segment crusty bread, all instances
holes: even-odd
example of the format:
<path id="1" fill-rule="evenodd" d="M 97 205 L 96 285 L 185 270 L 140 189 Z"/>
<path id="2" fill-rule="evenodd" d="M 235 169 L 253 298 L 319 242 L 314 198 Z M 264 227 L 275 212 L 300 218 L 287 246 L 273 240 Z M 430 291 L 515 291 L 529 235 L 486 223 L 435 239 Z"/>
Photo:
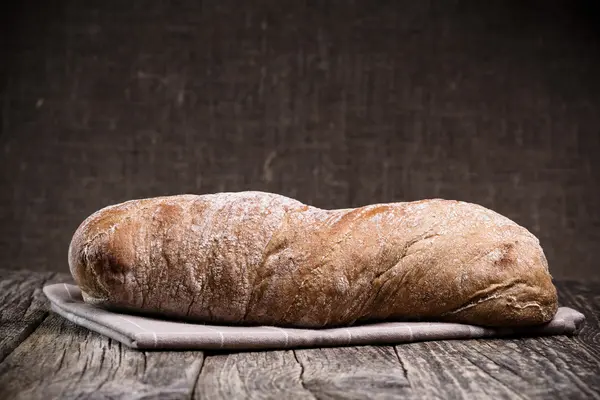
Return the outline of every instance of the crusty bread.
<path id="1" fill-rule="evenodd" d="M 184 195 L 131 201 L 101 209 L 84 221 L 74 235 L 69 250 L 70 269 L 87 302 L 107 306 L 155 313 L 214 323 L 275 325 L 305 327 L 339 326 L 369 321 L 415 319 L 450 321 L 492 326 L 520 326 L 540 324 L 551 320 L 557 309 L 557 297 L 544 254 L 537 238 L 524 228 L 497 213 L 475 204 L 437 199 L 405 203 L 377 204 L 354 209 L 322 210 L 283 196 L 260 192 L 242 192 L 208 195 Z"/>

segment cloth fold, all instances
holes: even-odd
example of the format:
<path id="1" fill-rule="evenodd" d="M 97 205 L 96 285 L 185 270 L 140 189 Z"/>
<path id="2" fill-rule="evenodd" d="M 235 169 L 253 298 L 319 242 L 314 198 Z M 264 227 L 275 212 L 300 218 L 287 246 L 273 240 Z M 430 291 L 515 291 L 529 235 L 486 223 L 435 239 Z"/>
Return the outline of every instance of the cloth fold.
<path id="1" fill-rule="evenodd" d="M 279 349 L 376 344 L 395 344 L 431 340 L 468 339 L 490 337 L 566 335 L 576 334 L 582 327 L 585 317 L 579 312 L 566 307 L 561 307 L 551 322 L 541 326 L 516 329 L 494 329 L 462 324 L 439 322 L 389 322 L 330 329 L 301 329 L 266 326 L 247 327 L 237 326 L 221 326 L 159 319 L 151 317 L 119 313 L 103 309 L 84 303 L 78 286 L 61 283 L 44 286 L 43 291 L 50 301 L 52 310 L 72 322 L 116 340 L 129 347 L 141 349 L 231 349 L 240 350 L 263 349 Z"/>

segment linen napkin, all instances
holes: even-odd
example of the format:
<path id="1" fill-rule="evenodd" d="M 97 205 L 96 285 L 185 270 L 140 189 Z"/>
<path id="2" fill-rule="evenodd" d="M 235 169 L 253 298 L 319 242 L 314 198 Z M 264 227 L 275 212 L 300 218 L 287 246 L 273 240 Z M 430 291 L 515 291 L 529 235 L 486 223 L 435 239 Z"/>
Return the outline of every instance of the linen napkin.
<path id="1" fill-rule="evenodd" d="M 307 329 L 285 328 L 270 326 L 255 326 L 251 327 L 214 325 L 166 320 L 151 317 L 114 312 L 84 303 L 78 286 L 61 283 L 44 286 L 43 291 L 50 301 L 52 310 L 72 322 L 116 340 L 129 347 L 141 349 L 226 349 L 239 350 L 262 349 L 277 349 L 382 344 L 395 344 L 431 340 L 468 339 L 490 337 L 559 335 L 574 335 L 580 330 L 585 318 L 582 313 L 566 307 L 561 307 L 552 321 L 542 326 L 516 329 L 494 329 L 462 324 L 439 322 L 388 322 L 327 329 Z"/>

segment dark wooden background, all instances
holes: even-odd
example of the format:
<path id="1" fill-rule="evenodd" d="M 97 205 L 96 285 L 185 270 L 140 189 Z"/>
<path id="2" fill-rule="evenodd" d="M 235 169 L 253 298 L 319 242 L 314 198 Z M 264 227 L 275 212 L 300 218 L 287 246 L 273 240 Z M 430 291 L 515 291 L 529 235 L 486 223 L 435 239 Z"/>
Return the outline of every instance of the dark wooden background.
<path id="1" fill-rule="evenodd" d="M 593 1 L 231 1 L 105 1 L 16 1 L 3 12 L 0 185 L 0 252 L 3 268 L 67 271 L 66 254 L 71 235 L 84 218 L 101 207 L 127 199 L 181 193 L 204 193 L 253 189 L 280 193 L 317 206 L 332 208 L 439 197 L 476 202 L 493 209 L 524 225 L 542 240 L 554 277 L 600 279 L 596 252 L 599 246 L 600 210 L 600 22 L 597 3 Z"/>

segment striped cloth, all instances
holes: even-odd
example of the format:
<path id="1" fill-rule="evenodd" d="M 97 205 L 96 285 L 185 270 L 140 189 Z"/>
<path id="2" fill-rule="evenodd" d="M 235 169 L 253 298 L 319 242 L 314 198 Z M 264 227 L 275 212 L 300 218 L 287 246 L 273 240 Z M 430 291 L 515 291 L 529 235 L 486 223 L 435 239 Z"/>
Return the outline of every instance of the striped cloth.
<path id="1" fill-rule="evenodd" d="M 44 287 L 44 293 L 50 300 L 52 310 L 72 322 L 109 337 L 133 348 L 144 349 L 232 349 L 240 350 L 261 349 L 278 349 L 379 344 L 396 344 L 418 341 L 517 336 L 568 335 L 576 334 L 580 330 L 585 318 L 582 313 L 566 307 L 561 307 L 552 321 L 545 325 L 531 328 L 513 329 L 494 329 L 462 324 L 438 322 L 389 322 L 330 329 L 301 329 L 266 326 L 245 327 L 241 326 L 221 326 L 159 319 L 151 317 L 118 313 L 84 303 L 79 287 L 67 284 L 53 284 Z"/>

